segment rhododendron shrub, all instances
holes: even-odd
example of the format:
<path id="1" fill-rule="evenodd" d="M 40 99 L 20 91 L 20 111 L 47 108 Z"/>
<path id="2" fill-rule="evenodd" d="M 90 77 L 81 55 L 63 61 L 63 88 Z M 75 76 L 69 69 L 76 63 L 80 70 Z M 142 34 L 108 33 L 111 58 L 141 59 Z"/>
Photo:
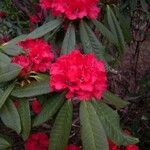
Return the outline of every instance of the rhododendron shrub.
<path id="1" fill-rule="evenodd" d="M 124 50 L 125 46 L 125 40 L 121 26 L 114 6 L 107 6 L 104 12 L 100 13 L 100 6 L 105 6 L 101 1 L 95 0 L 40 0 L 40 5 L 46 12 L 47 17 L 44 23 L 31 32 L 19 36 L 5 43 L 0 45 L 0 118 L 4 125 L 13 130 L 17 137 L 24 141 L 22 145 L 22 149 L 31 150 L 78 150 L 82 149 L 87 150 L 103 150 L 116 149 L 122 147 L 128 150 L 135 149 L 138 139 L 123 132 L 120 125 L 119 116 L 116 110 L 122 109 L 129 104 L 117 96 L 110 91 L 109 82 L 108 78 L 113 70 L 114 64 L 116 63 L 114 59 L 117 57 L 117 62 Z M 17 144 L 0 135 L 0 150 L 13 148 Z M 30 16 L 29 23 L 37 24 L 42 17 L 42 10 L 36 15 Z M 72 137 L 75 138 L 79 138 L 78 143 L 73 143 Z M 78 128 L 78 133 L 74 133 L 74 128 Z M 96 18 L 101 18 L 106 25 Z M 102 17 L 99 16 L 106 12 L 108 13 Z M 1 145 L 5 146 L 1 149 Z"/>

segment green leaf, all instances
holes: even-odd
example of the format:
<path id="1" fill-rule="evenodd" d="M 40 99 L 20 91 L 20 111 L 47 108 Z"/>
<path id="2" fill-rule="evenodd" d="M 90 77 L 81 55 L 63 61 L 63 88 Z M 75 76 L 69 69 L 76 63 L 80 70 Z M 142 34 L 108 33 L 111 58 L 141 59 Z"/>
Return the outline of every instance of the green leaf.
<path id="1" fill-rule="evenodd" d="M 14 130 L 19 134 L 21 131 L 21 126 L 20 117 L 16 108 L 12 101 L 9 99 L 8 99 L 1 109 L 0 112 L 0 116 L 3 123 L 8 127 Z"/>
<path id="2" fill-rule="evenodd" d="M 20 48 L 17 44 L 20 40 L 21 41 L 25 39 L 27 35 L 21 35 L 13 39 L 8 42 L 3 44 L 1 48 L 2 48 L 3 52 L 7 54 L 12 56 L 16 56 L 20 54 L 24 53 L 22 49 L 21 50 L 21 46 Z"/>
<path id="3" fill-rule="evenodd" d="M 120 123 L 119 117 L 116 111 L 115 111 L 105 104 L 101 102 L 97 101 L 94 101 L 93 104 L 102 123 L 109 139 L 110 139 L 115 143 L 118 145 L 127 145 L 134 144 L 138 142 L 138 139 L 130 136 L 124 133 L 123 132 L 120 127 L 119 121 Z"/>
<path id="4" fill-rule="evenodd" d="M 61 21 L 59 20 L 55 20 L 57 19 L 53 20 L 45 24 L 40 27 L 39 27 L 29 34 L 26 38 L 32 38 L 33 39 L 34 38 L 38 38 L 43 36 L 49 32 L 50 32 L 56 28 L 61 25 Z"/>
<path id="5" fill-rule="evenodd" d="M 121 98 L 117 96 L 109 91 L 105 92 L 103 95 L 103 99 L 105 100 L 102 100 L 106 103 L 114 106 L 118 109 L 120 109 L 125 107 L 130 103 L 126 101 L 121 99 Z"/>
<path id="6" fill-rule="evenodd" d="M 12 92 L 12 96 L 14 96 L 20 98 L 29 97 L 41 95 L 46 94 L 50 92 L 49 84 L 49 80 L 46 80 L 42 81 L 35 81 L 30 83 L 30 84 L 23 87 L 18 86 L 18 87 L 15 88 Z"/>
<path id="7" fill-rule="evenodd" d="M 68 53 L 75 48 L 76 41 L 75 32 L 74 26 L 70 23 L 65 36 L 62 46 L 61 54 L 64 55 L 62 54 L 67 54 Z"/>
<path id="8" fill-rule="evenodd" d="M 140 0 L 140 2 L 144 12 L 145 12 L 149 15 L 150 15 L 149 8 L 149 4 L 150 3 L 146 2 L 146 0 Z"/>
<path id="9" fill-rule="evenodd" d="M 22 138 L 25 140 L 29 137 L 31 129 L 31 116 L 30 112 L 29 101 L 27 100 L 23 100 L 25 99 L 19 101 L 19 108 L 18 110 L 21 122 L 22 131 L 21 132 Z"/>
<path id="10" fill-rule="evenodd" d="M 11 45 L 14 45 L 21 41 L 25 40 L 27 35 L 25 34 L 18 36 L 15 38 L 11 40 L 6 43 L 3 44 L 3 46 L 7 46 L 11 47 Z"/>
<path id="11" fill-rule="evenodd" d="M 81 131 L 81 137 L 83 145 L 83 149 L 86 150 L 107 150 L 109 149 L 108 146 L 107 138 L 105 132 L 105 131 L 101 122 L 100 121 L 95 109 L 94 108 L 90 102 L 83 101 L 80 105 L 80 113 Z"/>
<path id="12" fill-rule="evenodd" d="M 100 43 L 95 35 L 89 26 L 83 21 L 81 21 L 80 24 L 80 35 L 81 41 L 83 45 L 84 52 L 87 53 L 94 53 L 98 59 L 104 59 L 104 48 L 101 43 Z"/>
<path id="13" fill-rule="evenodd" d="M 48 150 L 64 150 L 64 149 L 68 142 L 70 131 L 71 129 L 73 108 L 72 107 L 72 102 L 70 101 L 66 101 L 66 102 L 62 107 L 59 112 L 57 116 L 53 127 L 51 131 L 49 146 Z"/>
<path id="14" fill-rule="evenodd" d="M 48 100 L 46 100 L 42 107 L 42 109 L 39 115 L 37 116 L 36 117 L 34 120 L 33 126 L 38 126 L 44 122 L 45 122 L 53 117 L 53 116 L 63 104 L 65 99 L 65 97 L 64 93 L 60 94 L 59 94 L 51 96 Z"/>
<path id="15" fill-rule="evenodd" d="M 6 139 L 3 135 L 0 135 L 0 150 L 7 150 L 12 147 L 12 143 L 9 141 L 11 140 L 7 140 L 8 136 Z"/>
<path id="16" fill-rule="evenodd" d="M 119 21 L 121 29 L 122 29 L 123 35 L 126 42 L 130 44 L 131 40 L 132 40 L 132 36 L 130 24 L 131 24 L 130 19 L 129 17 L 124 15 L 123 13 L 119 11 L 119 9 L 115 4 L 114 7 L 115 13 Z"/>
<path id="17" fill-rule="evenodd" d="M 11 60 L 8 56 L 3 53 L 0 52 L 0 64 L 4 65 L 9 64 L 10 64 Z"/>
<path id="18" fill-rule="evenodd" d="M 3 82 L 9 81 L 15 78 L 16 76 L 17 78 L 17 76 L 20 72 L 21 71 L 21 67 L 19 65 L 15 64 L 1 65 L 0 63 L 0 83 Z"/>
<path id="19" fill-rule="evenodd" d="M 1 92 L 0 99 L 0 110 L 1 108 L 7 99 L 9 95 L 10 95 L 12 91 L 15 86 L 16 82 L 13 82 L 13 83 L 9 85 L 7 89 L 2 93 Z"/>
<path id="20" fill-rule="evenodd" d="M 118 45 L 117 44 L 118 49 L 120 52 L 122 54 L 125 48 L 125 43 L 123 34 L 119 23 L 115 15 L 109 6 L 107 4 L 107 18 L 109 26 L 113 34 L 116 41 L 117 41 Z"/>
<path id="21" fill-rule="evenodd" d="M 96 20 L 92 20 L 93 23 L 96 27 L 108 41 L 116 45 L 117 43 L 117 41 L 116 41 L 114 36 L 110 30 L 105 27 L 102 23 Z"/>
<path id="22" fill-rule="evenodd" d="M 6 47 L 2 47 L 4 53 L 6 53 L 8 55 L 13 56 L 17 56 L 24 53 L 25 52 L 21 49 L 22 48 L 16 45 L 11 45 L 11 47 L 7 46 Z"/>

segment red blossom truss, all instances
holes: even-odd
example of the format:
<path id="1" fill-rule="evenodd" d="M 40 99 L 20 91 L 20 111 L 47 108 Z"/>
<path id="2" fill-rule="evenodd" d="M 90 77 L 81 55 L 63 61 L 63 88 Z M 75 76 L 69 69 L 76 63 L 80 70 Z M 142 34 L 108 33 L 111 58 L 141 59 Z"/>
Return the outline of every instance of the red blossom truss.
<path id="1" fill-rule="evenodd" d="M 48 140 L 49 142 L 48 137 L 46 134 L 39 132 L 40 133 L 36 133 L 31 135 L 30 136 L 26 142 L 25 143 L 25 150 L 47 150 L 48 146 Z"/>
<path id="2" fill-rule="evenodd" d="M 41 105 L 39 100 L 35 98 L 32 102 L 32 109 L 34 113 L 39 114 L 41 110 Z"/>
<path id="3" fill-rule="evenodd" d="M 97 6 L 99 1 L 97 0 L 66 0 L 40 0 L 40 3 L 42 7 L 46 9 L 50 9 L 52 11 L 53 15 L 58 16 L 62 14 L 64 14 L 66 18 L 68 18 L 70 20 L 74 20 L 80 18 L 80 19 L 84 17 L 88 17 L 92 19 L 95 19 L 100 11 L 100 10 Z"/>
<path id="4" fill-rule="evenodd" d="M 6 15 L 6 12 L 0 11 L 0 18 L 6 17 L 7 13 Z"/>
<path id="5" fill-rule="evenodd" d="M 11 62 L 15 64 L 17 64 L 21 66 L 21 71 L 19 75 L 20 76 L 22 77 L 27 76 L 30 70 L 31 66 L 30 59 L 28 57 L 21 55 L 20 56 L 16 56 L 12 58 Z"/>
<path id="6" fill-rule="evenodd" d="M 125 146 L 118 146 L 110 140 L 108 141 L 109 143 L 109 150 L 139 150 L 139 147 L 138 146 L 134 144 Z M 128 135 L 129 135 L 133 134 L 127 129 L 124 129 L 124 133 Z"/>
<path id="7" fill-rule="evenodd" d="M 75 50 L 70 53 L 66 55 L 64 55 L 58 58 L 55 63 L 52 64 L 50 68 L 50 77 L 51 75 L 50 85 L 51 89 L 55 91 L 66 90 L 67 92 L 66 98 L 70 99 L 74 97 L 75 96 L 79 98 L 77 99 L 84 100 L 90 100 L 93 98 L 100 99 L 107 86 L 106 81 L 107 81 L 105 69 L 104 64 L 101 60 L 96 60 L 96 59 L 95 55 L 91 54 L 81 54 L 79 50 Z"/>
<path id="8" fill-rule="evenodd" d="M 30 71 L 41 72 L 43 73 L 49 70 L 51 64 L 54 57 L 53 53 L 52 52 L 52 48 L 47 42 L 42 39 L 34 39 L 36 40 L 30 39 L 28 39 L 19 43 L 19 47 L 20 45 L 26 53 L 25 57 L 24 55 L 16 56 L 12 58 L 12 63 L 19 64 L 22 68 L 22 72 L 21 70 L 20 76 L 23 76 L 21 77 L 28 75 L 29 72 L 30 74 Z"/>
<path id="9" fill-rule="evenodd" d="M 79 147 L 75 145 L 71 144 L 67 146 L 66 146 L 65 150 L 80 150 L 80 147 Z"/>
<path id="10" fill-rule="evenodd" d="M 122 146 L 118 146 L 111 141 L 109 139 L 109 150 L 139 150 L 139 147 L 136 145 L 132 145 Z"/>

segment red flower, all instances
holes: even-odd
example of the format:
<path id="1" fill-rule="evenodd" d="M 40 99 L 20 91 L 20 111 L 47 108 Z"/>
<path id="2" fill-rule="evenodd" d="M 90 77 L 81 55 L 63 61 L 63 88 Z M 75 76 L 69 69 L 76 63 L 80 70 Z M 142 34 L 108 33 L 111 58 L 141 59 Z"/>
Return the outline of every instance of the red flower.
<path id="1" fill-rule="evenodd" d="M 66 55 L 64 55 L 58 58 L 56 62 L 51 65 L 50 70 L 51 79 L 50 82 L 50 87 L 55 91 L 63 90 L 67 90 L 67 95 L 65 96 L 69 99 L 75 96 L 76 96 L 81 100 L 91 100 L 91 98 L 95 97 L 96 99 L 100 99 L 103 93 L 106 89 L 106 79 L 107 81 L 106 74 L 104 64 L 101 60 L 96 60 L 95 55 L 91 54 L 82 55 L 79 50 L 75 50 L 70 53 Z"/>
<path id="2" fill-rule="evenodd" d="M 32 109 L 34 113 L 39 114 L 41 110 L 41 105 L 38 99 L 35 99 L 32 103 Z"/>
<path id="3" fill-rule="evenodd" d="M 54 15 L 59 16 L 57 15 L 64 14 L 69 20 L 73 20 L 79 18 L 88 17 L 92 19 L 95 19 L 97 16 L 100 10 L 97 6 L 97 5 L 99 1 L 97 0 L 66 0 L 40 0 L 41 6 L 46 9 L 51 9 Z"/>
<path id="4" fill-rule="evenodd" d="M 6 13 L 2 11 L 0 11 L 0 16 L 1 18 L 6 17 Z"/>
<path id="5" fill-rule="evenodd" d="M 31 23 L 36 24 L 40 22 L 41 22 L 41 13 L 36 13 L 38 14 L 32 15 L 30 17 L 30 23 L 33 24 Z"/>
<path id="6" fill-rule="evenodd" d="M 39 72 L 46 72 L 49 68 L 53 59 L 54 56 L 52 52 L 51 51 L 52 48 L 51 47 L 47 42 L 41 39 L 34 39 L 36 40 L 30 39 L 25 40 L 27 41 L 23 41 L 18 44 L 27 52 L 27 58 L 28 56 L 32 63 L 32 71 Z"/>
<path id="7" fill-rule="evenodd" d="M 110 140 L 108 141 L 109 145 L 109 150 L 118 150 L 118 146 Z"/>
<path id="8" fill-rule="evenodd" d="M 10 40 L 9 36 L 5 35 L 4 34 L 1 38 L 0 36 L 0 44 L 2 44 L 8 42 Z"/>
<path id="9" fill-rule="evenodd" d="M 139 150 L 138 146 L 136 145 L 128 145 L 127 147 L 126 145 L 126 150 Z"/>
<path id="10" fill-rule="evenodd" d="M 46 134 L 42 133 L 35 133 L 34 135 L 33 133 L 25 143 L 25 150 L 47 150 L 48 146 L 48 136 Z"/>
<path id="11" fill-rule="evenodd" d="M 20 55 L 21 56 L 17 56 L 13 57 L 11 62 L 15 64 L 16 64 L 20 65 L 22 69 L 21 70 L 20 74 L 18 74 L 22 77 L 26 76 L 29 72 L 30 68 L 30 61 L 28 57 Z"/>
<path id="12" fill-rule="evenodd" d="M 13 102 L 16 108 L 18 109 L 19 107 L 19 101 L 16 100 Z"/>
<path id="13" fill-rule="evenodd" d="M 66 150 L 80 150 L 80 147 L 74 146 L 76 145 L 70 144 L 72 145 L 68 145 L 65 149 Z"/>

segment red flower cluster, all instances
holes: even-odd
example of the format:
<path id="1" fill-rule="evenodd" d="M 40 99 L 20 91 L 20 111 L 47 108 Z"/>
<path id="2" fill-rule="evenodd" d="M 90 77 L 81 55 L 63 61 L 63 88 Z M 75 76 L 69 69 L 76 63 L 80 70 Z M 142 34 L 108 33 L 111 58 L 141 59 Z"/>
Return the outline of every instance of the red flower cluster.
<path id="1" fill-rule="evenodd" d="M 2 11 L 0 11 L 0 18 L 6 17 L 6 13 Z"/>
<path id="2" fill-rule="evenodd" d="M 22 72 L 21 70 L 20 76 L 26 76 L 30 71 L 41 72 L 45 72 L 49 70 L 50 66 L 54 56 L 52 52 L 51 51 L 51 46 L 45 41 L 41 39 L 34 39 L 36 40 L 30 39 L 25 40 L 27 41 L 23 41 L 18 44 L 23 48 L 26 53 L 25 57 L 24 55 L 16 56 L 12 58 L 12 63 L 19 64 L 22 68 Z"/>
<path id="3" fill-rule="evenodd" d="M 106 83 L 107 77 L 106 79 L 106 74 L 104 64 L 101 60 L 96 60 L 95 56 L 92 54 L 87 54 L 85 55 L 81 54 L 79 50 L 75 50 L 70 53 L 66 55 L 64 55 L 58 58 L 56 62 L 51 65 L 50 69 L 50 73 L 51 77 L 50 84 L 51 89 L 55 91 L 64 90 L 68 91 L 66 97 L 69 99 L 74 98 L 72 97 L 76 96 L 81 100 L 89 100 L 92 98 L 100 99 L 107 86 Z"/>
<path id="4" fill-rule="evenodd" d="M 22 69 L 20 74 L 18 74 L 22 77 L 28 74 L 29 71 L 31 67 L 30 66 L 30 61 L 28 57 L 21 55 L 20 56 L 16 56 L 12 58 L 11 62 L 16 64 L 20 65 Z"/>
<path id="5" fill-rule="evenodd" d="M 41 110 L 41 105 L 38 99 L 34 99 L 34 101 L 32 103 L 32 109 L 34 113 L 39 114 Z"/>
<path id="6" fill-rule="evenodd" d="M 133 145 L 121 146 L 122 147 L 118 146 L 110 140 L 108 141 L 109 143 L 109 150 L 139 150 L 138 146 L 137 145 Z M 125 134 L 131 135 L 131 133 L 128 129 L 124 129 L 124 133 L 127 133 Z"/>
<path id="7" fill-rule="evenodd" d="M 0 44 L 3 44 L 9 41 L 10 39 L 8 35 L 2 35 L 4 36 L 0 36 Z"/>
<path id="8" fill-rule="evenodd" d="M 39 133 L 32 134 L 25 143 L 25 150 L 47 150 L 48 146 L 48 136 L 46 134 L 42 133 L 39 132 Z"/>
<path id="9" fill-rule="evenodd" d="M 80 147 L 74 146 L 76 145 L 70 144 L 72 145 L 68 145 L 65 149 L 66 150 L 80 150 Z"/>
<path id="10" fill-rule="evenodd" d="M 52 10 L 52 13 L 56 16 L 61 15 L 59 14 L 63 14 L 70 20 L 72 20 L 80 18 L 80 19 L 84 17 L 88 17 L 92 19 L 95 19 L 97 16 L 100 10 L 97 6 L 97 5 L 99 1 L 97 0 L 66 0 L 40 0 L 41 5 L 43 8 Z"/>
<path id="11" fill-rule="evenodd" d="M 138 146 L 137 145 L 133 145 L 121 146 L 122 147 L 118 146 L 110 141 L 109 142 L 109 150 L 139 150 Z"/>

